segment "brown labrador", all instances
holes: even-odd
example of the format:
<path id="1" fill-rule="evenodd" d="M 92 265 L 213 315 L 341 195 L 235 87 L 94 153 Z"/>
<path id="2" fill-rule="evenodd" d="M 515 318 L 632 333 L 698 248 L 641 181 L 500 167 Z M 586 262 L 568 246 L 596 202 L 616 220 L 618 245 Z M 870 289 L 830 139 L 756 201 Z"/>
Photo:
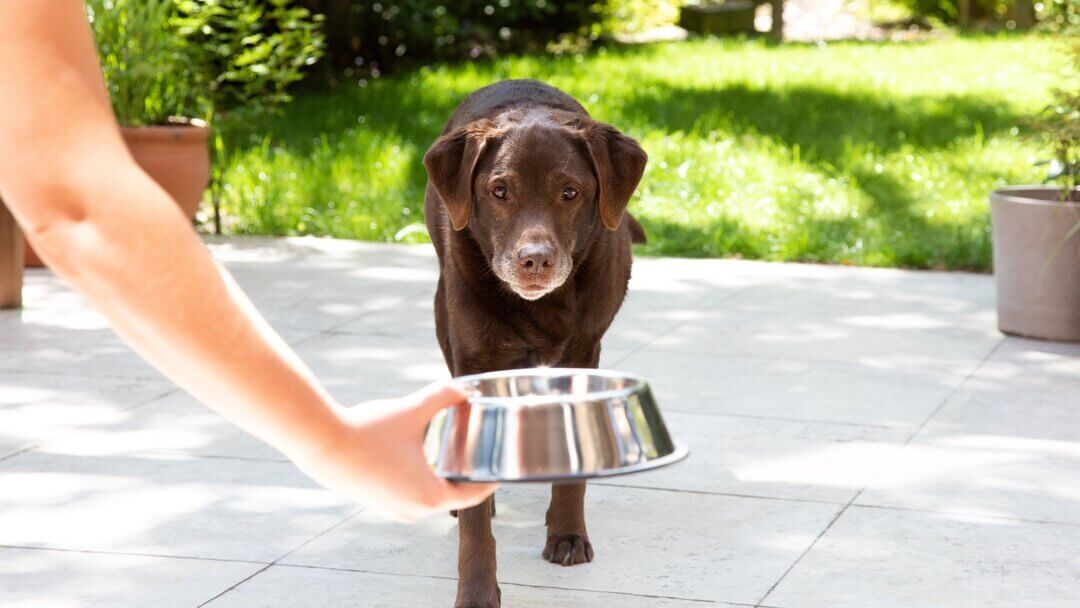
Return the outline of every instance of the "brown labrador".
<path id="1" fill-rule="evenodd" d="M 598 367 L 601 339 L 624 300 L 631 269 L 631 241 L 644 241 L 644 230 L 624 211 L 646 168 L 647 155 L 637 142 L 608 125 L 592 120 L 584 108 L 566 93 L 536 81 L 512 79 L 480 89 L 464 99 L 423 159 L 429 178 L 425 199 L 426 223 L 439 258 L 441 272 L 435 299 L 436 334 L 452 375 L 537 366 Z M 495 500 L 459 513 L 459 578 L 456 607 L 499 607 L 494 537 L 491 528 Z M 554 485 L 546 518 L 547 536 L 542 555 L 546 560 L 565 565 L 585 563 L 594 558 L 584 519 L 584 483 Z"/>

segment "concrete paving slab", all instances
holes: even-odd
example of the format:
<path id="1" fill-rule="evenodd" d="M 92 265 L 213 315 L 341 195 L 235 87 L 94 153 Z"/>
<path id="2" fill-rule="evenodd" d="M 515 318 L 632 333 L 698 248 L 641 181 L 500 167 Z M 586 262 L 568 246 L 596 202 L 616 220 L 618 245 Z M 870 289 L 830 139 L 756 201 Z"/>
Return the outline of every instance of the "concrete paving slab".
<path id="1" fill-rule="evenodd" d="M 48 550 L 0 548 L 0 597 L 5 608 L 169 608 L 194 608 L 264 567 L 259 564 Z"/>
<path id="2" fill-rule="evenodd" d="M 0 392 L 0 458 L 16 451 L 83 431 L 119 423 L 130 416 L 130 410 L 174 390 L 172 386 L 164 381 L 127 379 L 110 377 L 97 378 L 20 372 L 0 375 L 3 379 Z"/>
<path id="3" fill-rule="evenodd" d="M 0 462 L 0 514 L 0 545 L 133 553 L 156 555 L 270 562 L 355 513 L 357 507 L 327 492 L 287 463 L 187 458 L 175 456 L 114 456 L 80 453 L 75 443 L 69 451 L 60 441 L 47 453 L 28 451 Z"/>
<path id="4" fill-rule="evenodd" d="M 276 565 L 208 604 L 206 608 L 293 608 L 300 606 L 387 608 L 399 608 L 405 606 L 452 607 L 456 591 L 456 582 L 450 579 L 296 567 Z M 552 606 L 567 606 L 605 608 L 616 606 L 623 608 L 692 608 L 710 604 L 620 593 L 616 594 L 504 584 L 501 589 L 503 605 L 518 608 L 546 608 Z"/>
<path id="5" fill-rule="evenodd" d="M 669 412 L 664 418 L 674 436 L 690 446 L 691 456 L 683 462 L 664 469 L 632 476 L 612 478 L 595 482 L 602 485 L 647 487 L 673 490 L 748 495 L 845 503 L 854 497 L 902 445 L 910 433 L 904 430 L 848 425 Z"/>
<path id="6" fill-rule="evenodd" d="M 885 470 L 859 499 L 858 503 L 1080 524 L 1080 374 L 1070 373 L 1080 367 L 1080 345 L 1046 345 L 1011 339 L 1000 347 Z"/>
<path id="7" fill-rule="evenodd" d="M 1074 550 L 1080 525 L 1080 432 L 1080 347 L 1001 337 L 994 328 L 992 276 L 738 261 L 647 258 L 636 261 L 629 297 L 605 343 L 601 365 L 635 371 L 649 378 L 672 427 L 695 448 L 690 460 L 666 471 L 594 483 L 589 490 L 589 523 L 598 558 L 587 567 L 561 568 L 540 559 L 547 486 L 512 486 L 500 490 L 496 532 L 506 605 L 673 606 L 719 602 L 754 605 L 772 588 L 762 606 L 1072 606 L 1080 596 Z M 28 273 L 25 310 L 0 314 L 0 545 L 64 549 L 0 549 L 0 604 L 52 608 L 99 606 L 199 606 L 296 547 L 303 548 L 212 602 L 211 606 L 451 605 L 456 571 L 456 522 L 447 515 L 408 528 L 369 517 L 320 489 L 274 452 L 177 391 L 131 352 L 84 303 L 44 270 Z M 431 303 L 437 270 L 431 246 L 399 246 L 318 239 L 211 239 L 209 244 L 272 323 L 345 403 L 397 396 L 448 375 L 434 337 Z M 857 501 L 829 528 L 832 519 L 857 494 Z"/>
<path id="8" fill-rule="evenodd" d="M 588 488 L 586 509 L 590 538 L 597 552 L 591 564 L 569 568 L 548 563 L 539 557 L 545 537 L 543 517 L 551 490 L 537 484 L 506 487 L 497 494 L 498 514 L 495 521 L 500 580 L 515 584 L 700 600 L 754 603 L 811 543 L 840 509 L 840 505 L 597 486 Z M 281 563 L 364 570 L 378 563 L 379 572 L 455 578 L 457 534 L 456 519 L 437 517 L 412 527 L 384 522 L 364 513 L 290 555 Z"/>
<path id="9" fill-rule="evenodd" d="M 619 367 L 649 379 L 655 395 L 665 411 L 697 413 L 718 413 L 775 418 L 882 426 L 914 429 L 935 411 L 963 379 L 960 372 L 938 367 L 898 370 L 887 367 L 853 362 L 763 358 L 742 355 L 672 352 L 645 348 L 619 361 Z"/>
<path id="10" fill-rule="evenodd" d="M 933 605 L 954 608 L 1018 607 L 1065 608 L 1076 606 L 1080 596 L 1080 558 L 1074 550 L 1080 540 L 1080 527 L 1025 523 L 1015 521 L 920 512 L 851 507 L 765 600 L 766 604 L 791 608 L 861 608 L 870 605 L 880 608 L 922 608 Z"/>

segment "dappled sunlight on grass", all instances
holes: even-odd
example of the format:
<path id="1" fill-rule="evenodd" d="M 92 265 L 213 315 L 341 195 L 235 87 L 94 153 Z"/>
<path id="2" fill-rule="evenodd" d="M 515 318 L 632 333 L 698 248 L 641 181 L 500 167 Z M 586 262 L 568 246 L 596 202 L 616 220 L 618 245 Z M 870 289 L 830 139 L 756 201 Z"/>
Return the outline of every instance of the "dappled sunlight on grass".
<path id="1" fill-rule="evenodd" d="M 539 78 L 571 92 L 597 117 L 641 140 L 652 160 L 630 209 L 641 217 L 651 237 L 642 252 L 907 266 L 987 269 L 990 259 L 986 194 L 997 185 L 1037 181 L 1038 148 L 1013 133 L 1022 120 L 1045 105 L 1057 53 L 1048 38 L 1033 37 L 961 38 L 913 43 L 798 45 L 774 47 L 760 41 L 701 41 L 628 48 L 605 48 L 584 56 L 522 57 L 423 68 L 397 76 L 300 95 L 283 116 L 243 125 L 225 124 L 230 148 L 224 163 L 224 205 L 236 233 L 315 234 L 378 240 L 423 241 L 422 204 L 426 177 L 420 159 L 462 97 L 481 86 L 505 78 Z"/>

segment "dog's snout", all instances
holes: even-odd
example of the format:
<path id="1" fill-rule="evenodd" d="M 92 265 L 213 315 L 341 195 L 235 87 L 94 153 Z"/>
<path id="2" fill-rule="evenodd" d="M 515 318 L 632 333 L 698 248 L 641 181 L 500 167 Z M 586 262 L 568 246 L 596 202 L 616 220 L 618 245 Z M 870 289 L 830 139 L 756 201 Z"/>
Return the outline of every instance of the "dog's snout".
<path id="1" fill-rule="evenodd" d="M 537 243 L 523 245 L 518 251 L 517 255 L 519 264 L 524 271 L 537 274 L 550 270 L 554 262 L 554 251 L 549 245 Z"/>

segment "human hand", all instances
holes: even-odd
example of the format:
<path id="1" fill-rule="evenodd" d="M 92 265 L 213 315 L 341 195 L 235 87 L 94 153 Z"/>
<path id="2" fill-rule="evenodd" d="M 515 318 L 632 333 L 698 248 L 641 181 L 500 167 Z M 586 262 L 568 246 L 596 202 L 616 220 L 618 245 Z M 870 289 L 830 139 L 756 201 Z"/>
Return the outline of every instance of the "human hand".
<path id="1" fill-rule="evenodd" d="M 435 476 L 425 457 L 423 445 L 427 425 L 436 413 L 467 398 L 461 388 L 449 383 L 436 383 L 403 398 L 366 402 L 351 408 L 340 408 L 338 418 L 340 424 L 333 440 L 313 456 L 294 459 L 298 466 L 326 488 L 355 500 L 384 516 L 401 521 L 412 522 L 432 514 L 474 506 L 490 496 L 497 487 L 493 484 L 455 484 Z"/>

